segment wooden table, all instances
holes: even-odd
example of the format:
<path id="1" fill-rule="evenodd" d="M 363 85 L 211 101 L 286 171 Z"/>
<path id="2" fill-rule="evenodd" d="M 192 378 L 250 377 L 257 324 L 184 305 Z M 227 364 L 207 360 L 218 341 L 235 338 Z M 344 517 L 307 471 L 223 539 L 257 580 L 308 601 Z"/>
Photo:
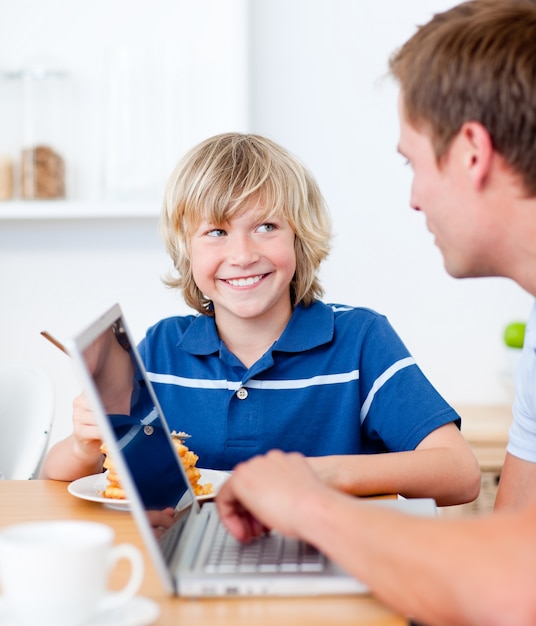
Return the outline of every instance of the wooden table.
<path id="1" fill-rule="evenodd" d="M 363 625 L 372 626 L 399 626 L 407 623 L 406 619 L 396 615 L 371 596 L 306 598 L 182 599 L 167 596 L 163 590 L 153 566 L 143 546 L 135 523 L 130 513 L 110 509 L 100 504 L 78 499 L 68 493 L 66 483 L 40 480 L 26 481 L 0 481 L 0 527 L 23 521 L 58 519 L 79 519 L 95 521 L 111 525 L 115 530 L 117 542 L 130 542 L 138 546 L 144 552 L 146 571 L 140 594 L 158 602 L 161 608 L 161 614 L 154 624 L 161 626 L 176 624 L 183 626 L 349 626 Z M 127 571 L 127 565 L 120 564 L 111 581 L 112 588 L 121 585 Z"/>

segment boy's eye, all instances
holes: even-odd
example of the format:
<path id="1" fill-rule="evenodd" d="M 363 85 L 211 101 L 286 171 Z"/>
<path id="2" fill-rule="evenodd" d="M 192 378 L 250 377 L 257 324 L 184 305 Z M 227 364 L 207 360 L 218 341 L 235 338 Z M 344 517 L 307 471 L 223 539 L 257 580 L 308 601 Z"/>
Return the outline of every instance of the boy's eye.
<path id="1" fill-rule="evenodd" d="M 221 237 L 225 235 L 226 231 L 222 229 L 216 228 L 215 228 L 208 231 L 206 232 L 207 236 L 214 237 Z"/>
<path id="2" fill-rule="evenodd" d="M 276 225 L 272 223 L 266 223 L 261 225 L 260 225 L 257 230 L 261 232 L 271 232 L 275 230 L 276 230 Z"/>

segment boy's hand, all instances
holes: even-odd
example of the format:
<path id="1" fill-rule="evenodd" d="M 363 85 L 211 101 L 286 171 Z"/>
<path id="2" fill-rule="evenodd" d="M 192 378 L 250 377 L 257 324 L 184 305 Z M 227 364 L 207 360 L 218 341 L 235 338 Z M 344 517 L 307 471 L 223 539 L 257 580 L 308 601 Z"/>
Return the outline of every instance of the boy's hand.
<path id="1" fill-rule="evenodd" d="M 102 440 L 99 427 L 97 425 L 94 413 L 90 407 L 85 394 L 82 393 L 73 400 L 73 433 L 76 452 L 85 459 L 92 458 L 97 458 L 101 456 L 101 450 Z"/>

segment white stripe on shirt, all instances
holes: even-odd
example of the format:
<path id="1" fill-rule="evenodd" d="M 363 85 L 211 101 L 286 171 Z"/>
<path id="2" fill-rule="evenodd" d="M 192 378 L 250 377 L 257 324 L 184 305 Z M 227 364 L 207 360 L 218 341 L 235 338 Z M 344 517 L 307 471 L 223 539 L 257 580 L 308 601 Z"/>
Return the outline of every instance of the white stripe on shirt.
<path id="1" fill-rule="evenodd" d="M 307 379 L 283 380 L 260 380 L 252 379 L 243 386 L 258 389 L 295 389 L 306 388 L 311 386 L 344 383 L 359 379 L 359 370 L 353 370 L 353 371 L 336 374 L 321 375 L 312 377 Z"/>
<path id="2" fill-rule="evenodd" d="M 148 373 L 149 378 L 152 382 L 176 385 L 192 388 L 237 390 L 241 387 L 275 390 L 282 389 L 299 389 L 313 386 L 345 383 L 359 378 L 359 370 L 352 371 L 335 374 L 321 375 L 305 379 L 281 380 L 264 380 L 252 379 L 243 384 L 239 381 L 196 379 L 187 378 L 171 375 Z"/>
<path id="3" fill-rule="evenodd" d="M 348 372 L 316 376 L 305 379 L 281 380 L 264 380 L 252 379 L 243 385 L 240 381 L 201 379 L 188 378 L 171 375 L 148 373 L 149 378 L 152 382 L 175 385 L 191 388 L 208 389 L 224 389 L 235 391 L 242 387 L 269 390 L 278 390 L 301 389 L 313 386 L 345 383 L 359 379 L 359 370 L 353 370 Z M 398 361 L 391 366 L 376 379 L 361 409 L 360 415 L 361 423 L 365 420 L 375 395 L 389 379 L 402 369 L 415 364 L 413 357 L 407 357 Z"/>
<path id="4" fill-rule="evenodd" d="M 363 423 L 367 415 L 375 395 L 387 381 L 395 375 L 399 371 L 416 363 L 412 357 L 407 357 L 396 362 L 391 366 L 380 376 L 375 381 L 366 399 L 362 406 L 360 415 L 361 423 Z"/>

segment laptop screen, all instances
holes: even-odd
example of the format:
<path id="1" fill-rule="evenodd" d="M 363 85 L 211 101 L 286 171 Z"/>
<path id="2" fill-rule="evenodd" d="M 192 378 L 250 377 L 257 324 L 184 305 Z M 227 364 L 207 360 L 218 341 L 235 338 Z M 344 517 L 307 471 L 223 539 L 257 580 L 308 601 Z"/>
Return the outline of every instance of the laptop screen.
<path id="1" fill-rule="evenodd" d="M 154 534 L 162 540 L 182 527 L 189 511 L 198 506 L 155 394 L 118 305 L 116 305 L 74 339 L 74 351 L 87 383 L 85 392 L 91 396 L 103 429 L 103 435 L 114 469 L 119 475 L 120 482 L 133 506 L 144 509 L 147 519 L 147 527 L 153 528 Z M 174 510 L 167 517 L 168 531 L 163 533 L 163 527 L 155 525 L 154 521 L 162 511 L 170 508 Z M 162 545 L 162 551 L 168 552 Z"/>

